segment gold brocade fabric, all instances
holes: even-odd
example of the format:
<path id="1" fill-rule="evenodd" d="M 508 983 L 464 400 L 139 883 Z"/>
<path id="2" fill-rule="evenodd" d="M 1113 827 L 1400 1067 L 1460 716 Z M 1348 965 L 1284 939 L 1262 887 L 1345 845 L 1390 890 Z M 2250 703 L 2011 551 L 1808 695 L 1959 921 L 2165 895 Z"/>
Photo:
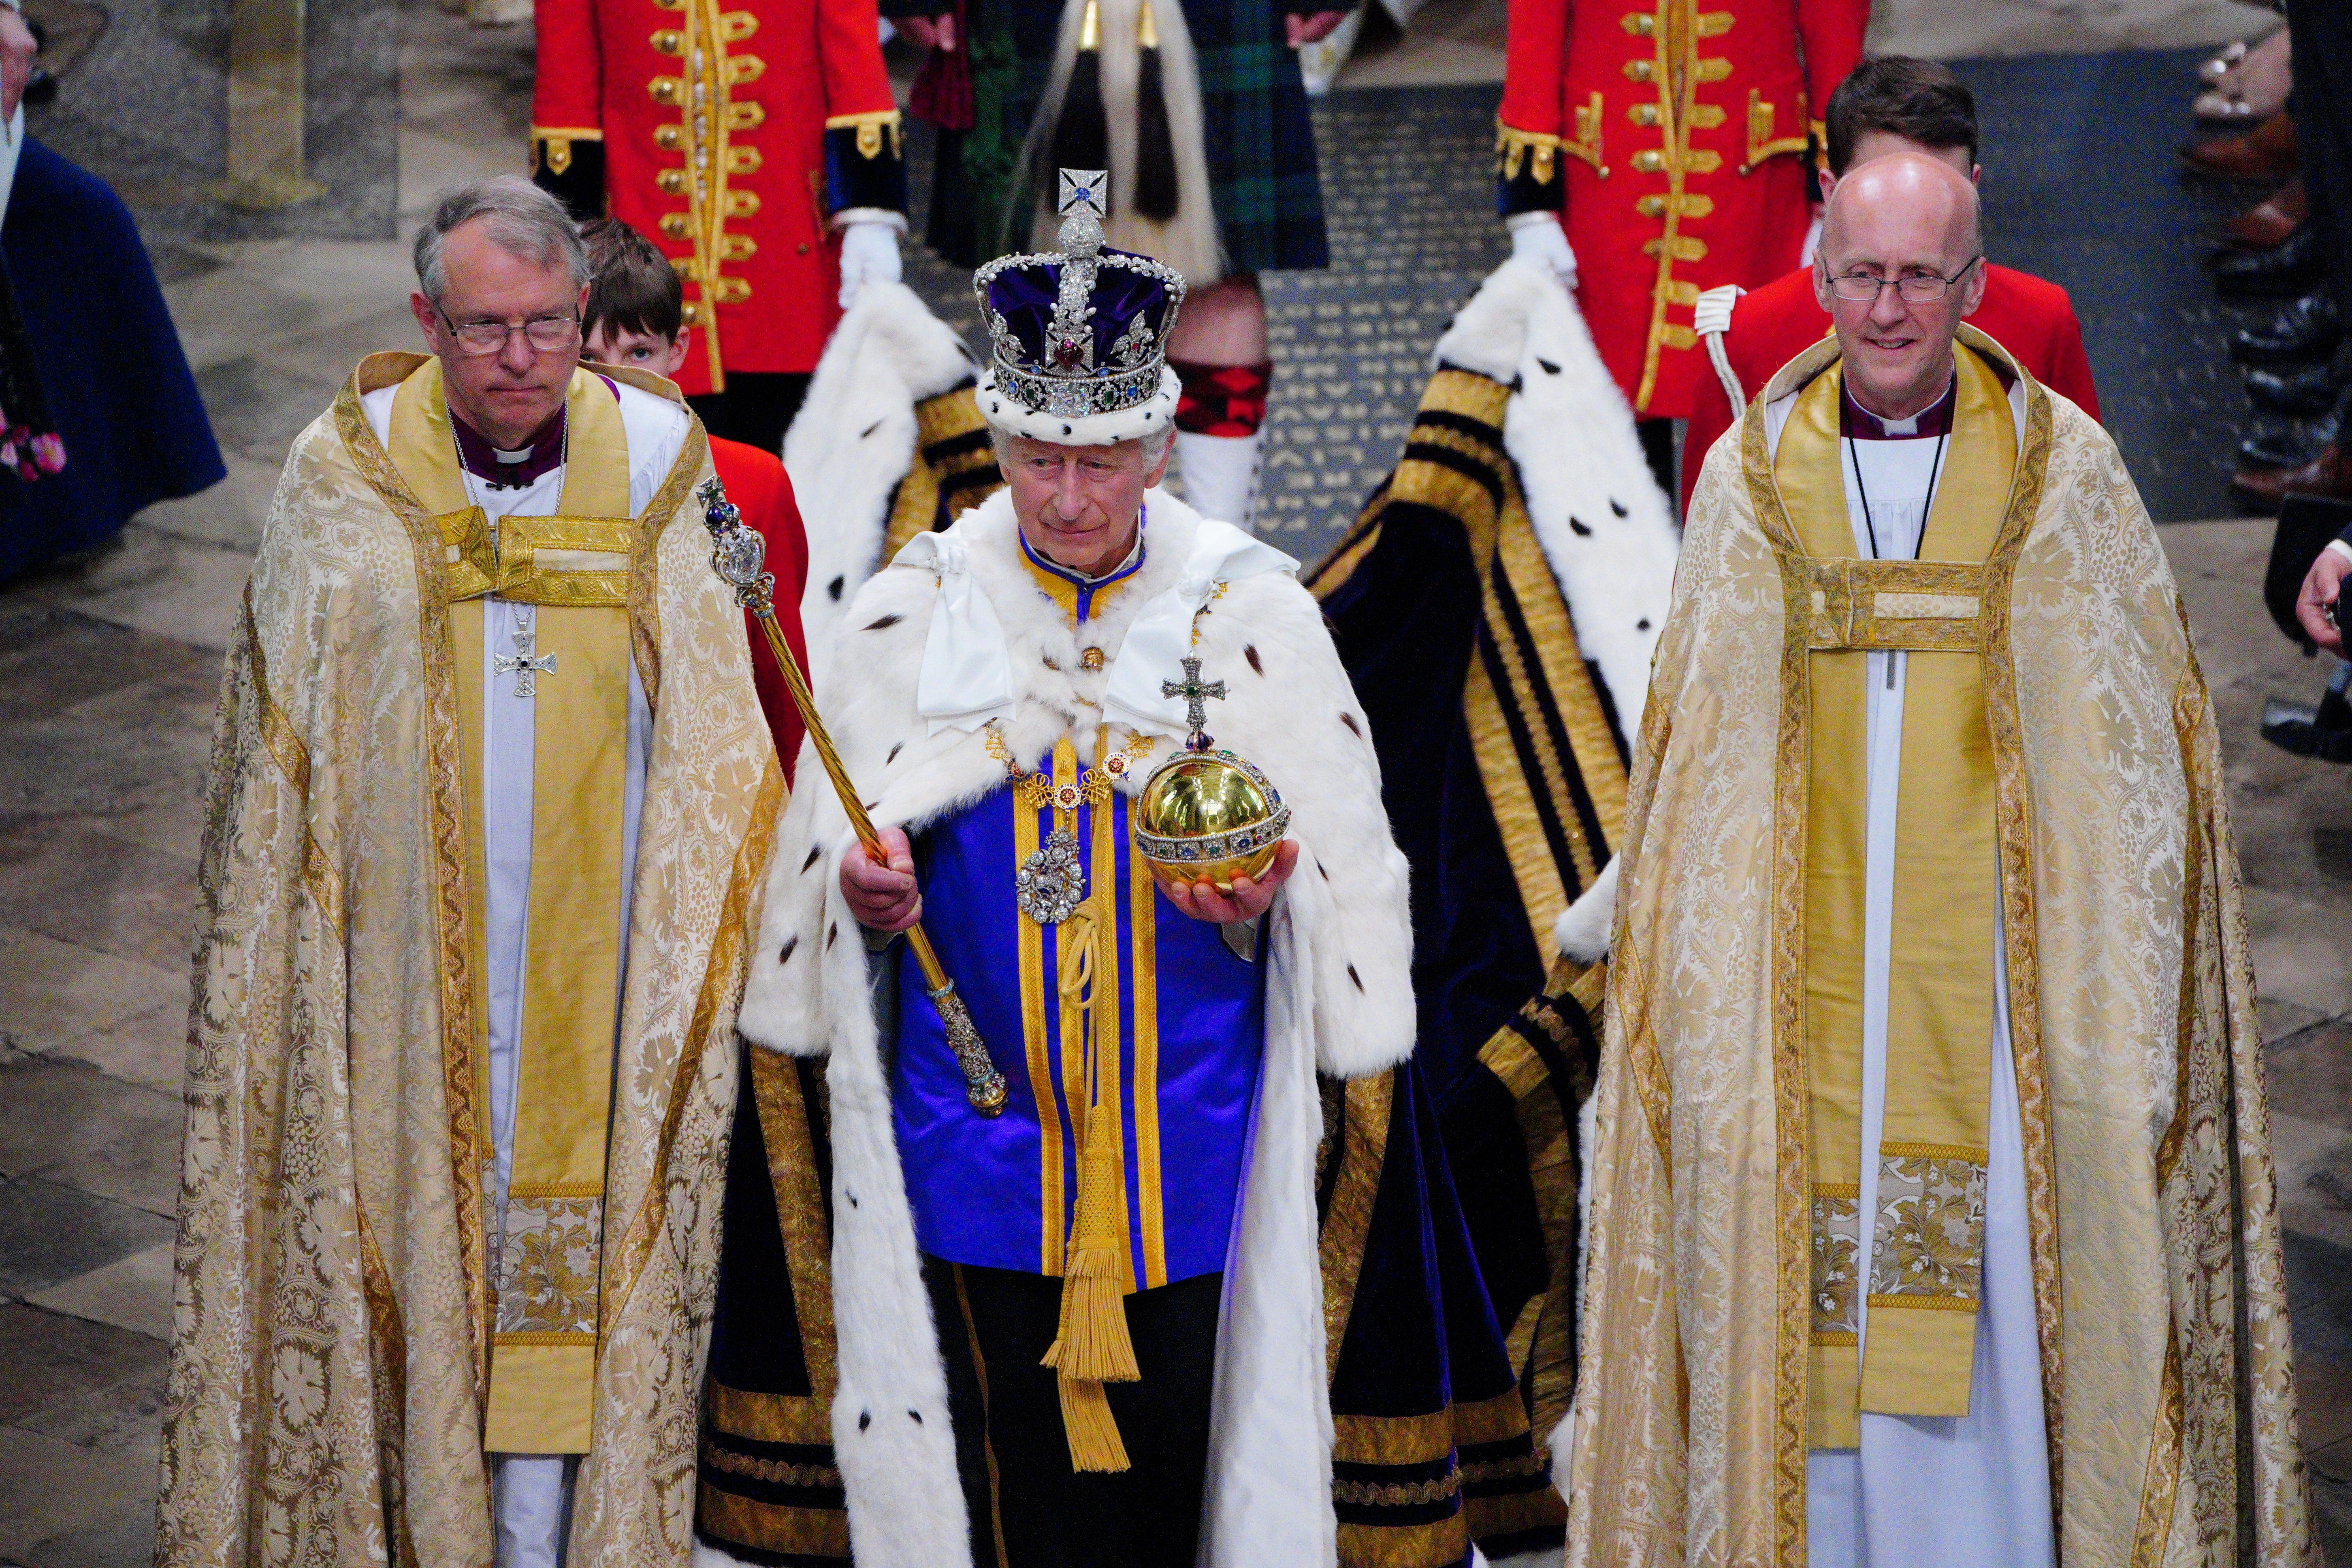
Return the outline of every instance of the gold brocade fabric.
<path id="1" fill-rule="evenodd" d="M 1859 1445 L 1858 1412 L 1951 1416 L 1967 1414 L 1983 1251 L 1996 863 L 1993 839 L 1994 781 L 1981 657 L 1974 649 L 1921 648 L 1906 651 L 1885 1051 L 1885 1103 L 1873 1216 L 1860 1214 L 1864 1062 L 1864 834 L 1869 786 L 1866 695 L 1871 649 L 1905 647 L 1903 611 L 1923 608 L 1953 566 L 1980 569 L 1998 534 L 2015 465 L 2012 420 L 1999 377 L 1974 352 L 1959 351 L 1955 422 L 1917 562 L 1875 562 L 1867 598 L 1874 624 L 1861 633 L 1845 622 L 1809 627 L 1811 738 L 1805 849 L 1805 1050 L 1811 1112 L 1810 1446 L 1847 1449 Z M 1773 478 L 1804 555 L 1789 567 L 1811 576 L 1854 557 L 1840 437 L 1843 373 L 1832 365 L 1799 394 L 1775 454 Z M 1953 612 L 1929 616 L 1938 632 L 1980 625 L 1972 599 L 1954 594 Z M 1856 1351 L 1865 1300 L 1871 1313 L 1865 1350 Z"/>
<path id="2" fill-rule="evenodd" d="M 417 355 L 367 360 L 334 405 L 295 441 L 270 511 L 224 680 L 206 809 L 157 1558 L 158 1563 L 488 1564 L 494 1553 L 482 1434 L 491 1306 L 483 1228 L 472 918 L 446 541 L 370 429 L 359 397 L 409 377 Z M 569 1560 L 578 1564 L 686 1564 L 690 1559 L 697 1378 L 715 1267 L 718 1199 L 736 1071 L 732 1022 L 782 782 L 751 682 L 740 612 L 713 573 L 688 487 L 711 473 L 696 429 L 643 517 L 630 632 L 661 654 L 604 1165 L 604 1250 L 593 1415 L 595 1441 L 577 1480 Z M 622 371 L 615 378 L 674 400 L 667 382 Z"/>
<path id="3" fill-rule="evenodd" d="M 535 678 L 530 878 L 521 994 L 513 1156 L 503 1214 L 492 1217 L 491 1285 L 495 1302 L 485 1447 L 492 1452 L 583 1453 L 590 1448 L 604 1234 L 604 1173 L 618 992 L 630 637 L 625 598 L 637 532 L 628 512 L 630 461 L 616 396 L 596 375 L 575 370 L 567 395 L 564 476 L 557 517 L 509 516 L 488 527 L 461 471 L 437 360 L 426 360 L 395 392 L 386 447 L 395 469 L 440 522 L 443 538 L 463 537 L 468 551 L 453 575 L 504 600 L 534 605 L 534 653 L 551 666 Z M 451 609 L 460 648 L 458 727 L 468 781 L 464 799 L 476 931 L 483 925 L 481 602 L 470 597 Z M 476 964 L 476 1027 L 487 1031 L 486 964 Z"/>
<path id="4" fill-rule="evenodd" d="M 1911 605 L 1860 601 L 1865 571 L 1797 574 L 1800 542 L 1780 511 L 1761 409 L 1836 361 L 1833 339 L 1791 361 L 1751 410 L 1742 440 L 1717 444 L 1697 486 L 1632 771 L 1594 1139 L 1580 1372 L 1568 1485 L 1571 1568 L 1683 1563 L 1804 1567 L 1811 1335 L 1811 1091 L 1804 1050 L 1804 817 L 1813 591 L 1838 629 L 1969 591 L 1979 594 L 2011 1042 L 2022 1127 L 2028 1230 L 2061 1561 L 2305 1568 L 2311 1546 L 2252 970 L 2214 719 L 2158 539 L 2111 441 L 2089 417 L 2024 377 L 2015 479 L 1990 557 Z M 1967 348 L 2015 371 L 2000 345 L 1964 325 Z"/>

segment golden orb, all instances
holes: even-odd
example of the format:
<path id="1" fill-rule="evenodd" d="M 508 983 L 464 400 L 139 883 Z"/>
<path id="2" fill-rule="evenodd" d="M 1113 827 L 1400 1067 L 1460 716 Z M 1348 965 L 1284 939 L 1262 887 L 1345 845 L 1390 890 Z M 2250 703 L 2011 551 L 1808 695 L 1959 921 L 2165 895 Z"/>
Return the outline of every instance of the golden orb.
<path id="1" fill-rule="evenodd" d="M 1180 751 L 1151 773 L 1129 815 L 1131 839 L 1161 885 L 1209 882 L 1221 893 L 1230 894 L 1234 878 L 1261 876 L 1274 860 L 1291 815 L 1271 780 L 1253 764 L 1229 750 Z"/>

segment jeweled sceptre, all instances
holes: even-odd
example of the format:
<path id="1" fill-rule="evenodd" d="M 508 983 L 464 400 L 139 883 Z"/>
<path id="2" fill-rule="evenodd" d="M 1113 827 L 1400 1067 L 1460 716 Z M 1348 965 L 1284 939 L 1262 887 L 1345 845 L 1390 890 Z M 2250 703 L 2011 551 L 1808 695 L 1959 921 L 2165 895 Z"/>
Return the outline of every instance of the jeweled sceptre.
<path id="1" fill-rule="evenodd" d="M 743 608 L 757 618 L 806 729 L 862 847 L 877 865 L 886 860 L 882 843 L 819 715 L 810 687 L 775 619 L 772 600 L 775 579 L 764 570 L 764 539 L 741 521 L 739 509 L 726 499 L 722 484 L 714 477 L 698 491 L 714 543 L 713 567 Z M 969 1102 L 983 1117 L 1002 1113 L 1007 1100 L 1006 1080 L 994 1064 L 967 1008 L 919 922 L 903 932 L 925 977 L 927 991 L 938 1010 L 947 1040 L 965 1077 Z"/>

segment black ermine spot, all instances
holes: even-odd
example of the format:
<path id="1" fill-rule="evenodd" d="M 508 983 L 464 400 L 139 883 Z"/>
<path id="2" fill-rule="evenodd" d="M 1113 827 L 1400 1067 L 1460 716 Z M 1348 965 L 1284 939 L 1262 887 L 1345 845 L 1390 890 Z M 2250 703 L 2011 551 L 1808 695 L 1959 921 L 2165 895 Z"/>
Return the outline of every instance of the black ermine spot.
<path id="1" fill-rule="evenodd" d="M 1592 532 L 1591 528 L 1571 514 L 1569 519 L 1570 526 L 1573 533 L 1580 537 L 1590 537 Z"/>
<path id="2" fill-rule="evenodd" d="M 845 587 L 845 576 L 838 575 L 828 583 L 827 591 L 829 598 L 835 602 L 839 602 Z"/>
<path id="3" fill-rule="evenodd" d="M 1538 357 L 1538 363 L 1546 373 L 1556 375 L 1560 373 L 1561 366 L 1548 360 Z"/>
<path id="4" fill-rule="evenodd" d="M 1612 497 L 1610 504 L 1613 513 L 1617 517 L 1623 518 L 1629 515 L 1628 510 L 1623 505 Z"/>
<path id="5" fill-rule="evenodd" d="M 896 758 L 903 750 L 904 741 L 893 745 L 886 758 L 886 767 L 894 762 Z"/>
<path id="6" fill-rule="evenodd" d="M 871 1420 L 870 1411 L 862 1411 L 858 1420 L 858 1428 L 862 1433 L 870 1427 Z"/>
<path id="7" fill-rule="evenodd" d="M 801 869 L 803 874 L 816 864 L 822 855 L 821 845 L 811 849 Z"/>
<path id="8" fill-rule="evenodd" d="M 909 1408 L 907 1413 L 910 1418 L 918 1425 L 923 1424 L 923 1418 L 919 1410 Z"/>
<path id="9" fill-rule="evenodd" d="M 1341 722 L 1353 733 L 1361 738 L 1362 733 L 1360 726 L 1353 716 L 1343 711 L 1340 716 Z"/>
<path id="10" fill-rule="evenodd" d="M 828 950 L 834 946 L 838 935 L 837 923 L 829 925 L 826 942 L 826 946 Z"/>
<path id="11" fill-rule="evenodd" d="M 1244 647 L 1244 657 L 1254 671 L 1263 676 L 1265 673 L 1260 655 L 1253 643 Z"/>
<path id="12" fill-rule="evenodd" d="M 1360 992 L 1364 990 L 1363 984 L 1354 966 L 1350 964 L 1348 967 L 1348 973 L 1350 979 Z"/>
<path id="13" fill-rule="evenodd" d="M 1319 876 L 1328 883 L 1329 879 L 1328 871 L 1323 868 L 1318 859 L 1316 868 Z"/>
<path id="14" fill-rule="evenodd" d="M 1643 617 L 1637 622 L 1637 631 L 1645 632 L 1651 629 L 1652 622 L 1648 617 Z"/>
<path id="15" fill-rule="evenodd" d="M 902 617 L 895 612 L 882 616 L 868 625 L 864 629 L 870 632 L 886 629 L 899 622 Z"/>
<path id="16" fill-rule="evenodd" d="M 787 938 L 779 952 L 777 960 L 780 965 L 789 961 L 797 946 L 797 934 Z"/>
<path id="17" fill-rule="evenodd" d="M 871 435 L 878 429 L 884 421 L 878 420 L 862 432 L 859 439 L 862 440 Z"/>

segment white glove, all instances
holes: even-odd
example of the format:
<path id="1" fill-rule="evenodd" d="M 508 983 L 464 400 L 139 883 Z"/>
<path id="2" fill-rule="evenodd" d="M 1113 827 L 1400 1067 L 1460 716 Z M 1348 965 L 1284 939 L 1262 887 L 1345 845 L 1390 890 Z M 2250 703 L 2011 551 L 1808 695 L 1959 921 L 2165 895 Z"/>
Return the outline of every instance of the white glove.
<path id="1" fill-rule="evenodd" d="M 1564 287 L 1573 292 L 1578 285 L 1578 264 L 1556 213 L 1540 210 L 1513 214 L 1505 221 L 1510 232 L 1513 257 L 1546 267 L 1559 278 Z"/>
<path id="2" fill-rule="evenodd" d="M 841 283 L 839 303 L 844 310 L 849 308 L 866 281 L 899 282 L 903 275 L 896 225 L 886 222 L 851 222 L 844 226 L 840 263 Z"/>

